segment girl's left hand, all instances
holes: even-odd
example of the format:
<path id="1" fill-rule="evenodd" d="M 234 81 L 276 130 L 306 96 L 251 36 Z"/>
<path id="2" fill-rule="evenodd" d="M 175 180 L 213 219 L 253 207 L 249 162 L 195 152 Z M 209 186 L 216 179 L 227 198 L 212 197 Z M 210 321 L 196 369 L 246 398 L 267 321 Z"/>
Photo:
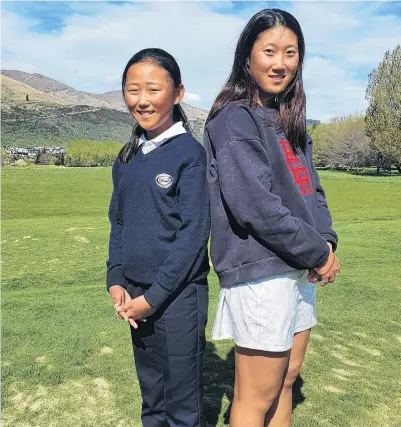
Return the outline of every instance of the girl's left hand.
<path id="1" fill-rule="evenodd" d="M 133 326 L 133 323 L 136 324 L 134 321 L 144 319 L 154 314 L 156 310 L 152 306 L 151 307 L 143 296 L 135 298 L 125 304 L 120 308 L 124 311 L 128 318 L 129 323 Z"/>
<path id="2" fill-rule="evenodd" d="M 310 269 L 309 271 L 308 269 L 308 273 L 306 278 L 310 284 L 311 283 L 316 284 L 321 278 L 318 274 L 314 269 Z"/>

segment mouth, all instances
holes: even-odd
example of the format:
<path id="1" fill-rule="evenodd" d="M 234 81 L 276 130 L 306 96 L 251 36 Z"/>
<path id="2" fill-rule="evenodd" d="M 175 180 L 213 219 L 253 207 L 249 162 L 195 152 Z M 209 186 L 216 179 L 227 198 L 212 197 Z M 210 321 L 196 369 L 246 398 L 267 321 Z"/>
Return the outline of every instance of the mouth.
<path id="1" fill-rule="evenodd" d="M 138 110 L 136 111 L 139 116 L 141 116 L 141 118 L 147 118 L 151 117 L 154 113 L 154 111 L 146 110 Z"/>
<path id="2" fill-rule="evenodd" d="M 269 75 L 268 77 L 275 82 L 281 82 L 285 77 L 286 76 L 274 75 Z"/>

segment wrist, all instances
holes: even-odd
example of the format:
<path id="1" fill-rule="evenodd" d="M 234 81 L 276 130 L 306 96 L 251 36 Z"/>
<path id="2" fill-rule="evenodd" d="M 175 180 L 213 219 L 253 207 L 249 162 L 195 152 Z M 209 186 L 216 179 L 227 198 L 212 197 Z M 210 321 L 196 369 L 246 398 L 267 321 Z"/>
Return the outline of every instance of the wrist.
<path id="1" fill-rule="evenodd" d="M 325 275 L 330 271 L 333 266 L 335 262 L 336 257 L 335 256 L 331 251 L 328 259 L 326 263 L 320 267 L 319 267 L 315 269 L 317 273 L 321 276 L 323 276 Z"/>

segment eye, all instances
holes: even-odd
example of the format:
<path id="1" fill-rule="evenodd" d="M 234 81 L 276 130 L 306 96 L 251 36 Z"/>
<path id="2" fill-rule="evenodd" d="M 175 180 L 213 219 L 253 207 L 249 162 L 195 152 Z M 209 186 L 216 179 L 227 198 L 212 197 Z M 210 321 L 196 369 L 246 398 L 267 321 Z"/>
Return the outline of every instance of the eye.
<path id="1" fill-rule="evenodd" d="M 138 90 L 136 89 L 127 89 L 129 90 L 125 90 L 130 94 L 134 95 L 138 94 Z"/>
<path id="2" fill-rule="evenodd" d="M 296 53 L 296 51 L 294 50 L 290 50 L 285 53 L 289 56 L 294 56 Z"/>
<path id="3" fill-rule="evenodd" d="M 152 88 L 148 90 L 150 91 L 148 92 L 153 92 L 153 93 L 161 91 L 158 89 Z"/>
<path id="4" fill-rule="evenodd" d="M 270 55 L 273 54 L 274 54 L 274 53 L 273 49 L 272 49 L 269 48 L 265 50 L 266 53 Z"/>

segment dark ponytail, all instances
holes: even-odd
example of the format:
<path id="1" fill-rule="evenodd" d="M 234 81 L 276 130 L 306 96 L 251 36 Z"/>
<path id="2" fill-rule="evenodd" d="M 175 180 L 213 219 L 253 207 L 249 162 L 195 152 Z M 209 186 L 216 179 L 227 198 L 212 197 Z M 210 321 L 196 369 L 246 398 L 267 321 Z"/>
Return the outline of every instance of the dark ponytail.
<path id="1" fill-rule="evenodd" d="M 132 65 L 142 62 L 151 62 L 164 69 L 167 71 L 175 88 L 178 88 L 181 84 L 181 75 L 179 67 L 173 56 L 161 49 L 155 48 L 149 48 L 140 51 L 133 56 L 128 62 L 124 70 L 122 78 L 122 85 L 123 97 L 124 95 L 127 72 Z M 137 122 L 133 127 L 130 139 L 120 151 L 118 157 L 121 164 L 129 163 L 136 154 L 139 147 L 139 138 L 144 132 Z M 173 122 L 182 121 L 185 128 L 189 130 L 188 120 L 187 116 L 180 104 L 174 105 L 173 114 Z"/>

